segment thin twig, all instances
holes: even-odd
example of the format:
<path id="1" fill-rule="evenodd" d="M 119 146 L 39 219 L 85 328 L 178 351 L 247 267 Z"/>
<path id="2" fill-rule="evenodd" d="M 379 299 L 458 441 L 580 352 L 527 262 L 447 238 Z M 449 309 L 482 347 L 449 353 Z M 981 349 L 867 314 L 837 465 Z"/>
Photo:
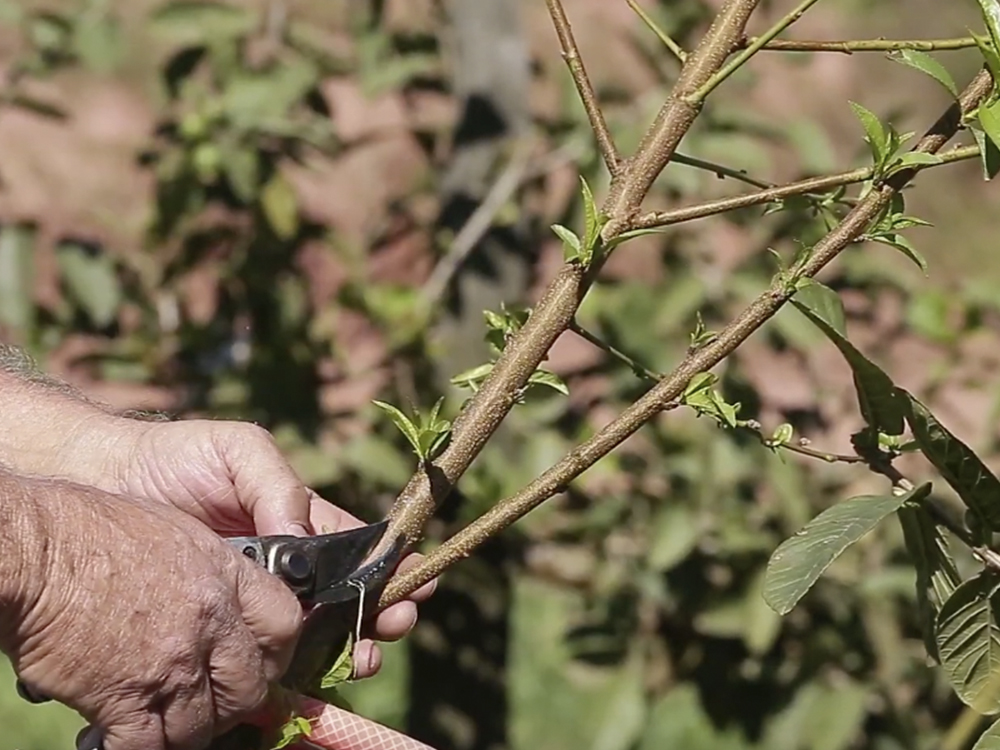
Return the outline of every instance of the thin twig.
<path id="1" fill-rule="evenodd" d="M 621 160 L 579 52 L 568 18 L 560 0 L 546 0 L 560 44 L 562 55 L 569 69 L 588 117 L 600 152 L 611 175 L 616 176 L 621 170 Z"/>
<path id="2" fill-rule="evenodd" d="M 761 189 L 774 188 L 775 184 L 770 182 L 759 180 L 749 176 L 744 170 L 740 170 L 713 162 L 675 152 L 669 161 L 713 173 L 720 178 L 729 177 Z"/>
<path id="3" fill-rule="evenodd" d="M 918 40 L 891 40 L 882 38 L 863 40 L 771 40 L 764 45 L 763 49 L 770 51 L 801 52 L 835 52 L 847 54 L 869 51 L 899 51 L 908 49 L 927 52 L 963 50 L 976 47 L 976 41 L 971 37 Z M 742 41 L 743 46 L 749 47 L 757 41 L 758 37 L 750 37 Z"/>
<path id="4" fill-rule="evenodd" d="M 720 69 L 700 88 L 693 95 L 693 101 L 703 102 L 715 88 L 739 69 L 754 55 L 783 31 L 798 20 L 817 0 L 802 0 L 798 6 L 784 16 L 766 32 L 749 43 L 746 48 Z"/>
<path id="5" fill-rule="evenodd" d="M 676 41 L 675 41 L 663 30 L 659 26 L 646 11 L 633 0 L 625 0 L 629 6 L 668 49 L 682 62 L 686 60 L 687 54 Z"/>
<path id="6" fill-rule="evenodd" d="M 526 139 L 518 143 L 511 159 L 491 187 L 485 197 L 455 236 L 446 255 L 440 260 L 421 289 L 421 297 L 425 309 L 433 307 L 444 294 L 452 278 L 474 249 L 479 241 L 489 230 L 496 216 L 522 183 L 530 167 L 532 150 L 532 143 Z"/>
<path id="7" fill-rule="evenodd" d="M 622 443 L 642 426 L 662 412 L 664 405 L 674 403 L 694 375 L 708 371 L 728 356 L 751 335 L 775 315 L 795 292 L 795 287 L 778 278 L 773 285 L 753 302 L 708 344 L 688 354 L 675 370 L 598 432 L 517 493 L 503 500 L 433 551 L 417 566 L 392 580 L 380 600 L 386 604 L 398 601 L 438 575 L 453 563 L 469 555 L 474 548 L 501 531 L 549 498 L 564 490 L 573 480 Z M 888 182 L 871 190 L 828 235 L 815 246 L 812 254 L 803 267 L 803 276 L 813 277 L 866 231 L 891 200 L 916 174 L 916 170 L 905 170 L 892 176 Z M 936 153 L 961 127 L 961 114 L 975 108 L 992 89 L 992 77 L 983 70 L 963 92 L 957 105 L 950 107 L 919 142 L 915 150 Z"/>
<path id="8" fill-rule="evenodd" d="M 821 193 L 839 187 L 864 182 L 872 177 L 873 168 L 867 167 L 832 175 L 810 178 L 744 195 L 714 200 L 668 211 L 651 213 L 638 217 L 633 223 L 632 228 L 649 228 L 670 225 L 707 217 L 739 209 L 775 202 L 795 196 Z M 977 146 L 965 146 L 951 149 L 941 154 L 941 165 L 953 163 L 978 157 L 980 152 Z M 921 165 L 921 170 L 939 165 Z"/>
<path id="9" fill-rule="evenodd" d="M 569 327 L 571 331 L 596 347 L 604 351 L 617 360 L 629 367 L 631 371 L 639 377 L 654 383 L 658 382 L 663 376 L 651 370 L 634 359 L 606 342 L 580 325 L 574 320 Z"/>

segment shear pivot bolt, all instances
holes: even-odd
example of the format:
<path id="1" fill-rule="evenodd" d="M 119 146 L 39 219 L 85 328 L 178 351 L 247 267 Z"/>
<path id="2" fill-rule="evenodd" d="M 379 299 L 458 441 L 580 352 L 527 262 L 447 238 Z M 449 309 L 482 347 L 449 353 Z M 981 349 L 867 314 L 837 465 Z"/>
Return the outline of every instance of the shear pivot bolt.
<path id="1" fill-rule="evenodd" d="M 311 568 L 310 562 L 306 555 L 299 551 L 289 550 L 282 555 L 280 563 L 283 575 L 290 581 L 297 583 L 302 583 L 309 579 Z"/>

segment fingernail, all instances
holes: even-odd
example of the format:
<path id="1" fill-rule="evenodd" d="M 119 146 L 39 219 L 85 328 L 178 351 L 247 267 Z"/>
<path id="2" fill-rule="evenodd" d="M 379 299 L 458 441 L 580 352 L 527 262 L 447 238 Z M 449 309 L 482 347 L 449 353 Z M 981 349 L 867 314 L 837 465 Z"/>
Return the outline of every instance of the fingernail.
<path id="1" fill-rule="evenodd" d="M 368 651 L 367 662 L 366 662 L 368 671 L 370 672 L 375 669 L 376 663 L 376 655 L 375 648 L 374 644 L 371 644 Z"/>
<path id="2" fill-rule="evenodd" d="M 309 536 L 311 535 L 310 530 L 303 524 L 298 522 L 292 522 L 287 525 L 289 535 L 300 537 Z"/>

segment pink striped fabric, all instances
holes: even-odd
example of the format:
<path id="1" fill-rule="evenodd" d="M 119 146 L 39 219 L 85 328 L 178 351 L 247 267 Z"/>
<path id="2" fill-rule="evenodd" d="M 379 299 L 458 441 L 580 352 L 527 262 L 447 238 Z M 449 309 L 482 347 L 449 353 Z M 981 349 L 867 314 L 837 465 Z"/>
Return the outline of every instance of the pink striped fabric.
<path id="1" fill-rule="evenodd" d="M 305 697 L 298 697 L 298 714 L 309 720 L 312 728 L 308 740 L 297 743 L 291 750 L 434 750 L 428 746 L 394 730 L 335 706 Z"/>

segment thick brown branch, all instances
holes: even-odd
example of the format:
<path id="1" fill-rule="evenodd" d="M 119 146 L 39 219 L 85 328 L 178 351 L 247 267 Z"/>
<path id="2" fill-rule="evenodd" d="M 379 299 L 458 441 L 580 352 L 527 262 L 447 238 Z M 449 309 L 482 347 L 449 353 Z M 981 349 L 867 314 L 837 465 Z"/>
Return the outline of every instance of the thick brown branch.
<path id="1" fill-rule="evenodd" d="M 621 160 L 579 52 L 570 23 L 560 0 L 546 0 L 547 4 L 560 45 L 562 55 L 569 69 L 593 130 L 600 152 L 611 175 L 616 175 L 620 172 Z"/>
<path id="2" fill-rule="evenodd" d="M 603 232 L 604 239 L 611 239 L 627 229 L 652 185 L 671 158 L 682 138 L 688 131 L 701 110 L 702 101 L 691 101 L 691 97 L 724 65 L 731 54 L 738 49 L 747 23 L 760 0 L 729 0 L 720 12 L 697 48 L 687 56 L 676 85 L 641 142 L 636 153 L 627 163 L 627 167 L 617 179 L 613 180 L 603 210 L 611 218 Z"/>
<path id="3" fill-rule="evenodd" d="M 779 280 L 758 298 L 710 343 L 688 355 L 677 368 L 613 421 L 516 494 L 502 501 L 431 553 L 419 566 L 393 579 L 381 598 L 384 604 L 396 602 L 435 577 L 453 563 L 469 555 L 475 547 L 492 537 L 549 498 L 562 491 L 576 478 L 676 400 L 694 375 L 711 369 L 728 356 L 776 313 L 794 293 L 794 288 Z M 853 208 L 840 224 L 816 245 L 803 270 L 804 276 L 814 276 L 867 230 L 895 193 L 911 179 L 915 172 L 907 171 L 894 174 L 889 182 L 873 190 Z M 974 108 L 990 91 L 993 79 L 983 70 L 963 93 L 959 103 L 949 108 L 920 141 L 915 150 L 935 153 L 958 131 L 962 113 Z"/>
<path id="4" fill-rule="evenodd" d="M 415 474 L 394 502 L 389 514 L 390 526 L 373 557 L 402 537 L 408 547 L 420 539 L 425 524 L 439 502 L 464 473 L 513 406 L 517 395 L 558 337 L 569 327 L 596 269 L 590 268 L 586 275 L 579 264 L 568 264 L 563 268 L 534 307 L 526 324 L 509 342 L 480 390 L 473 396 L 454 425 L 450 443 L 434 465 Z M 601 211 L 612 219 L 605 227 L 605 236 L 613 236 L 627 227 L 651 185 L 696 117 L 699 107 L 683 101 L 723 65 L 744 34 L 746 21 L 760 0 L 728 0 L 698 47 L 689 55 L 673 92 L 662 108 L 634 157 L 613 177 L 610 194 Z"/>

